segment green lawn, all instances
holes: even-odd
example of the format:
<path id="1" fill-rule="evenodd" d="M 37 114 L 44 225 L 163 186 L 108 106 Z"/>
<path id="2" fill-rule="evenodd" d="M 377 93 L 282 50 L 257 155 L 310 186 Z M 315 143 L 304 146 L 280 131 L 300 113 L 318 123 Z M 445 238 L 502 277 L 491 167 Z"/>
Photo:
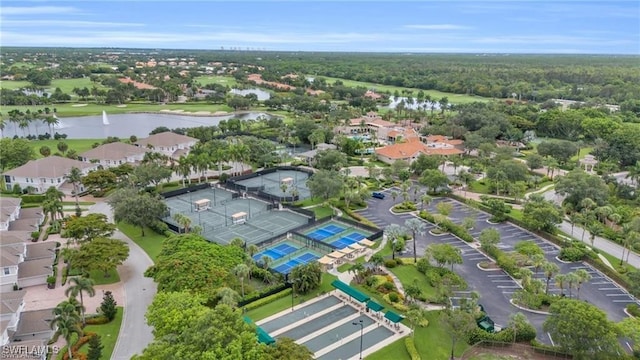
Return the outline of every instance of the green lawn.
<path id="1" fill-rule="evenodd" d="M 104 347 L 102 351 L 102 359 L 111 359 L 111 356 L 115 347 L 121 325 L 123 314 L 123 307 L 119 306 L 116 317 L 110 323 L 99 325 L 87 325 L 84 329 L 84 331 L 94 332 L 101 336 L 101 342 Z M 86 354 L 89 348 L 88 344 L 81 347 L 81 352 Z"/>
<path id="2" fill-rule="evenodd" d="M 203 86 L 210 84 L 218 84 L 233 87 L 237 85 L 237 82 L 235 78 L 230 76 L 202 75 L 204 76 L 199 76 L 194 78 L 193 80 Z"/>
<path id="3" fill-rule="evenodd" d="M 68 145 L 68 150 L 75 150 L 79 154 L 91 150 L 94 143 L 101 143 L 103 139 L 66 139 L 56 140 L 50 139 L 48 140 L 30 140 L 29 143 L 31 147 L 34 151 L 37 159 L 38 158 L 44 157 L 40 154 L 39 150 L 41 147 L 46 146 L 50 148 L 52 154 L 59 152 L 57 148 L 58 143 L 63 142 Z"/>
<path id="4" fill-rule="evenodd" d="M 408 88 L 393 86 L 364 82 L 349 80 L 345 79 L 321 76 L 316 76 L 325 78 L 330 85 L 337 80 L 341 80 L 346 87 L 365 87 L 369 89 L 374 89 L 380 92 L 389 92 L 393 94 L 396 90 L 400 92 L 404 90 L 413 91 L 414 97 L 421 89 L 413 88 Z M 476 102 L 485 102 L 490 100 L 490 99 L 478 96 L 473 96 L 443 92 L 435 90 L 423 90 L 425 94 L 428 94 L 432 99 L 437 100 L 441 99 L 443 97 L 447 97 L 450 103 L 459 103 L 457 104 Z"/>
<path id="5" fill-rule="evenodd" d="M 327 206 L 316 206 L 311 209 L 315 214 L 316 215 L 316 219 L 320 219 L 334 215 L 334 211 L 331 207 Z"/>
<path id="6" fill-rule="evenodd" d="M 13 90 L 23 88 L 31 85 L 32 84 L 28 81 L 20 81 L 2 80 L 4 81 L 0 81 L 0 88 L 3 89 Z"/>
<path id="7" fill-rule="evenodd" d="M 337 267 L 337 270 L 342 273 L 347 271 L 354 265 L 350 263 L 345 263 Z M 365 262 L 365 257 L 363 256 L 356 258 L 355 261 L 356 264 L 361 264 Z"/>
<path id="8" fill-rule="evenodd" d="M 100 83 L 94 83 L 88 78 L 60 79 L 53 79 L 50 86 L 44 87 L 46 92 L 51 93 L 57 88 L 60 88 L 63 93 L 67 93 L 73 97 L 78 97 L 71 91 L 75 88 L 82 88 L 86 87 L 89 89 L 93 88 L 94 86 L 100 89 L 104 89 L 107 88 Z M 0 81 L 0 88 L 9 89 L 17 89 L 29 86 L 32 84 L 27 81 Z"/>
<path id="9" fill-rule="evenodd" d="M 275 314 L 291 307 L 291 296 L 286 296 L 286 297 L 279 299 L 258 308 L 250 310 L 245 315 L 255 322 Z M 330 284 L 337 278 L 331 274 L 323 273 L 321 286 L 317 289 L 305 295 L 296 295 L 294 299 L 295 306 L 313 298 L 323 293 L 327 293 L 335 289 Z"/>
<path id="10" fill-rule="evenodd" d="M 412 284 L 416 279 L 421 289 L 423 294 L 429 299 L 435 299 L 436 295 L 436 290 L 431 286 L 427 280 L 426 276 L 418 271 L 415 265 L 401 265 L 389 270 L 394 274 L 395 274 L 403 285 L 405 287 Z"/>
<path id="11" fill-rule="evenodd" d="M 117 228 L 130 238 L 145 251 L 154 263 L 161 250 L 163 241 L 167 237 L 156 233 L 150 229 L 146 228 L 145 231 L 145 237 L 141 236 L 141 229 L 124 222 L 117 223 Z"/>
<path id="12" fill-rule="evenodd" d="M 593 147 L 585 147 L 580 149 L 579 155 L 575 155 L 572 157 L 571 157 L 570 161 L 574 162 L 580 160 L 578 159 L 582 159 L 592 151 L 593 151 Z"/>
<path id="13" fill-rule="evenodd" d="M 72 103 L 48 105 L 51 109 L 55 108 L 57 111 L 58 118 L 97 115 L 101 115 L 103 110 L 110 114 L 119 114 L 141 112 L 158 112 L 164 110 L 182 110 L 186 114 L 199 111 L 208 111 L 213 113 L 219 111 L 231 112 L 234 110 L 226 105 L 218 104 L 208 104 L 203 102 L 175 104 L 165 104 L 167 105 L 144 103 L 130 103 L 125 106 L 119 107 L 115 105 L 107 104 L 96 104 L 92 102 L 84 102 L 80 103 Z M 24 112 L 28 109 L 33 112 L 44 108 L 46 106 L 3 106 L 3 115 L 14 109 L 18 109 Z M 76 106 L 84 104 L 87 106 Z"/>
<path id="14" fill-rule="evenodd" d="M 322 204 L 324 201 L 322 198 L 318 197 L 310 197 L 312 198 L 307 198 L 307 199 L 295 202 L 295 205 L 298 206 L 304 207 L 309 206 Z"/>
<path id="15" fill-rule="evenodd" d="M 411 360 L 410 356 L 406 349 L 404 337 L 370 355 L 365 357 L 366 360 L 386 360 L 390 359 L 399 360 Z M 425 359 L 431 359 L 427 358 Z"/>
<path id="16" fill-rule="evenodd" d="M 489 189 L 489 187 L 487 183 L 488 179 L 484 179 L 480 181 L 472 181 L 469 185 L 468 190 L 469 192 L 473 192 L 481 194 L 490 194 Z"/>
<path id="17" fill-rule="evenodd" d="M 95 270 L 90 272 L 89 276 L 95 283 L 95 285 L 104 285 L 116 283 L 120 281 L 119 275 L 116 269 L 113 269 L 108 272 L 109 277 L 104 277 L 104 272 Z"/>

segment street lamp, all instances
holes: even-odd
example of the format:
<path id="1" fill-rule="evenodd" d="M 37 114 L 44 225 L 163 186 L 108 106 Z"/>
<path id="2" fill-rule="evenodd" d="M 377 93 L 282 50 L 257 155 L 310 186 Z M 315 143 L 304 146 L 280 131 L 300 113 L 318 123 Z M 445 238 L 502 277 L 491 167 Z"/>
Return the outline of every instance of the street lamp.
<path id="1" fill-rule="evenodd" d="M 360 355 L 359 359 L 361 360 L 363 359 L 362 355 L 363 349 L 363 327 L 364 327 L 362 318 L 357 322 L 352 322 L 352 324 L 357 326 L 358 324 L 361 328 L 360 341 Z"/>
<path id="2" fill-rule="evenodd" d="M 294 300 L 295 288 L 295 284 L 296 280 L 292 279 L 290 279 L 290 282 L 292 286 L 292 290 L 291 295 L 292 293 L 291 302 L 291 309 L 293 312 L 294 308 Z"/>

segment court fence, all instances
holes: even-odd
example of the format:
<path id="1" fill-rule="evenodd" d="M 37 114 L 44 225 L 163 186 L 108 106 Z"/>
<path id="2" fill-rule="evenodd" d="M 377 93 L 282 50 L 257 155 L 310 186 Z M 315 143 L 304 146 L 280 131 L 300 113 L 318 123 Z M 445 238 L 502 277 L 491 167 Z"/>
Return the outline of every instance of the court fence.
<path id="1" fill-rule="evenodd" d="M 299 200 L 299 195 L 293 196 L 280 196 L 269 193 L 265 191 L 265 185 L 253 186 L 248 186 L 240 184 L 241 181 L 254 178 L 265 175 L 271 174 L 280 171 L 296 171 L 305 173 L 309 176 L 313 175 L 313 170 L 290 166 L 280 166 L 278 167 L 266 169 L 248 174 L 228 178 L 224 184 L 227 189 L 238 192 L 250 192 L 263 199 L 273 202 L 277 201 L 280 202 L 293 202 Z"/>
<path id="2" fill-rule="evenodd" d="M 211 187 L 212 186 L 208 183 L 204 183 L 184 188 L 178 189 L 162 193 L 160 195 L 165 199 L 177 196 L 196 191 L 206 189 Z"/>
<path id="3" fill-rule="evenodd" d="M 238 302 L 238 307 L 242 308 L 243 307 L 248 304 L 275 294 L 283 291 L 292 287 L 291 283 L 286 282 L 278 286 L 256 296 L 242 300 Z M 276 272 L 271 271 L 274 273 Z"/>
<path id="4" fill-rule="evenodd" d="M 317 249 L 323 252 L 329 253 L 339 249 L 337 246 L 317 240 L 298 232 L 292 231 L 291 233 L 293 237 L 300 241 L 304 242 L 310 249 Z"/>
<path id="5" fill-rule="evenodd" d="M 533 346 L 528 344 L 518 343 L 511 343 L 492 341 L 482 341 L 475 344 L 464 352 L 460 358 L 462 360 L 471 359 L 486 352 L 492 352 L 490 351 L 498 352 L 502 349 L 512 355 L 518 355 L 522 357 L 530 357 L 532 353 L 542 354 L 549 359 L 573 359 L 573 356 L 559 350 L 553 349 L 543 346 Z"/>

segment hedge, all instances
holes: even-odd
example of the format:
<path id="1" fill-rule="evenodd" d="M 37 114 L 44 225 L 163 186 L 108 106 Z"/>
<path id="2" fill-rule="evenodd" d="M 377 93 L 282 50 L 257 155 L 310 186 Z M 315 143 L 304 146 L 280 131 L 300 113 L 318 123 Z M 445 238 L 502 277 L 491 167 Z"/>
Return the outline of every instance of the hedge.
<path id="1" fill-rule="evenodd" d="M 99 314 L 94 316 L 88 317 L 86 317 L 85 321 L 87 325 L 99 325 L 106 324 L 110 322 L 109 318 L 101 314 Z"/>
<path id="2" fill-rule="evenodd" d="M 244 306 L 244 309 L 248 311 L 248 310 L 252 310 L 272 302 L 279 299 L 287 296 L 291 294 L 292 290 L 293 289 L 289 288 L 287 289 L 282 291 L 275 294 L 271 295 L 250 303 Z"/>
<path id="3" fill-rule="evenodd" d="M 45 197 L 44 195 L 24 195 L 20 198 L 22 199 L 22 203 L 26 204 L 30 204 L 41 203 L 44 201 Z"/>
<path id="4" fill-rule="evenodd" d="M 421 358 L 415 346 L 414 340 L 413 337 L 406 337 L 405 340 L 405 347 L 411 358 L 411 360 L 421 360 Z"/>
<path id="5" fill-rule="evenodd" d="M 469 243 L 474 242 L 473 236 L 463 227 L 454 223 L 448 219 L 438 224 L 447 231 L 450 232 L 462 240 Z M 424 210 L 420 212 L 419 216 L 424 219 L 431 223 L 435 224 L 436 223 L 435 219 L 432 214 L 428 213 L 428 212 Z"/>

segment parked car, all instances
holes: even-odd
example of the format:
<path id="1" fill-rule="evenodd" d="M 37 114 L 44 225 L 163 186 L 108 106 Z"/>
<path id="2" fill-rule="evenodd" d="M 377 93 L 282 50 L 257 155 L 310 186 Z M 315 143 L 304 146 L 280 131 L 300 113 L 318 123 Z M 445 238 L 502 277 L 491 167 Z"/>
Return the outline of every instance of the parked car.
<path id="1" fill-rule="evenodd" d="M 373 192 L 372 195 L 372 197 L 380 199 L 384 199 L 385 198 L 385 194 L 384 194 L 380 192 Z"/>

